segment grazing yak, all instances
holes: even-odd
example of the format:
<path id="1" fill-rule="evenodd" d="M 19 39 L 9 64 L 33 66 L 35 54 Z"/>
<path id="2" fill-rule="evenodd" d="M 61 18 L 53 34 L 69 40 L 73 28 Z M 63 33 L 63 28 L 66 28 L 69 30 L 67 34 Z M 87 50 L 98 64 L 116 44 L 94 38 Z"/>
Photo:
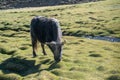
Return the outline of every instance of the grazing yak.
<path id="1" fill-rule="evenodd" d="M 42 50 L 44 55 L 48 55 L 47 54 L 44 47 L 45 44 L 49 47 L 52 52 L 54 56 L 55 61 L 58 62 L 61 60 L 62 53 L 62 49 L 63 45 L 65 42 L 66 41 L 62 42 L 61 38 L 62 40 L 62 34 L 60 26 L 58 20 L 54 18 L 49 18 L 41 16 L 38 16 L 34 17 L 31 21 L 31 26 L 30 24 L 31 30 L 30 28 L 31 37 L 33 52 L 33 57 L 36 57 L 37 56 L 35 50 L 37 47 L 37 42 L 40 42 L 41 44 Z"/>

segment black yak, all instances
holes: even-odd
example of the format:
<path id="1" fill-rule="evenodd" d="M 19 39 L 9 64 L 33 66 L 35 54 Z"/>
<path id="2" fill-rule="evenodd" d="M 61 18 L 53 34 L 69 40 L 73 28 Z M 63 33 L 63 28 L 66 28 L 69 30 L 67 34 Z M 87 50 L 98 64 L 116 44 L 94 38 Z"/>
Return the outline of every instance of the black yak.
<path id="1" fill-rule="evenodd" d="M 54 55 L 54 57 L 55 61 L 59 62 L 61 59 L 62 53 L 62 49 L 64 42 L 62 42 L 62 34 L 60 26 L 58 20 L 54 18 L 48 18 L 41 16 L 38 16 L 34 17 L 31 21 L 31 30 L 30 28 L 31 37 L 33 52 L 33 57 L 36 57 L 37 56 L 35 50 L 37 47 L 37 42 L 38 40 L 41 44 L 42 50 L 44 55 L 48 55 L 47 54 L 44 47 L 45 44 L 48 46 Z"/>

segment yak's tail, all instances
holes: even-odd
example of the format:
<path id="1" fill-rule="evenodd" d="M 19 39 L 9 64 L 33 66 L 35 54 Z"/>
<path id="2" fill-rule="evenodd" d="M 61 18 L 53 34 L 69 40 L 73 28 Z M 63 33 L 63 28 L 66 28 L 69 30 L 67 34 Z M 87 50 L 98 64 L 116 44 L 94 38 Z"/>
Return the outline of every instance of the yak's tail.
<path id="1" fill-rule="evenodd" d="M 34 50 L 37 50 L 37 46 L 38 42 L 36 35 L 37 36 L 35 33 L 35 32 L 34 28 L 39 25 L 38 24 L 39 21 L 37 17 L 36 17 L 32 19 L 30 27 L 31 27 L 30 33 L 31 33 L 32 46 Z"/>
<path id="2" fill-rule="evenodd" d="M 31 38 L 32 46 L 34 50 L 37 50 L 37 47 L 38 41 L 36 37 L 32 35 L 32 32 L 31 34 Z"/>

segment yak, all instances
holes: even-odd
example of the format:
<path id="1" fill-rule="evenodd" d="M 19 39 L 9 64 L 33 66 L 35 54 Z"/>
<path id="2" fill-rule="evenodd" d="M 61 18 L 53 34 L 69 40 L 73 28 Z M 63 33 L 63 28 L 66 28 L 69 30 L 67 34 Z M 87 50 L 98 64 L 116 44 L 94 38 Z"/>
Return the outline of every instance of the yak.
<path id="1" fill-rule="evenodd" d="M 46 45 L 49 47 L 54 56 L 54 60 L 57 62 L 61 61 L 62 53 L 63 46 L 65 42 L 66 41 L 62 41 L 62 33 L 59 22 L 57 19 L 53 18 L 49 18 L 42 16 L 35 16 L 31 21 L 30 28 L 31 40 L 33 52 L 33 57 L 34 57 L 38 56 L 36 55 L 37 43 L 38 42 L 40 42 L 41 43 L 42 51 L 44 55 L 48 55 L 47 54 L 44 47 Z"/>

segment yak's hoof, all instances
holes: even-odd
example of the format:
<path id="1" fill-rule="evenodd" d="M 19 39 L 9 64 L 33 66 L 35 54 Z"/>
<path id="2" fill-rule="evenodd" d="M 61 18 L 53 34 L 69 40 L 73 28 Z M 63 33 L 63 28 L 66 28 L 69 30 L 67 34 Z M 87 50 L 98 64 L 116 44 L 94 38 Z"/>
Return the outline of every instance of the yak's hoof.
<path id="1" fill-rule="evenodd" d="M 46 56 L 48 54 L 43 54 Z"/>
<path id="2" fill-rule="evenodd" d="M 61 59 L 55 59 L 55 60 L 57 63 L 61 61 Z"/>
<path id="3" fill-rule="evenodd" d="M 47 53 L 45 52 L 41 52 L 45 55 L 47 55 Z"/>
<path id="4" fill-rule="evenodd" d="M 33 58 L 37 57 L 37 55 L 33 55 Z"/>

